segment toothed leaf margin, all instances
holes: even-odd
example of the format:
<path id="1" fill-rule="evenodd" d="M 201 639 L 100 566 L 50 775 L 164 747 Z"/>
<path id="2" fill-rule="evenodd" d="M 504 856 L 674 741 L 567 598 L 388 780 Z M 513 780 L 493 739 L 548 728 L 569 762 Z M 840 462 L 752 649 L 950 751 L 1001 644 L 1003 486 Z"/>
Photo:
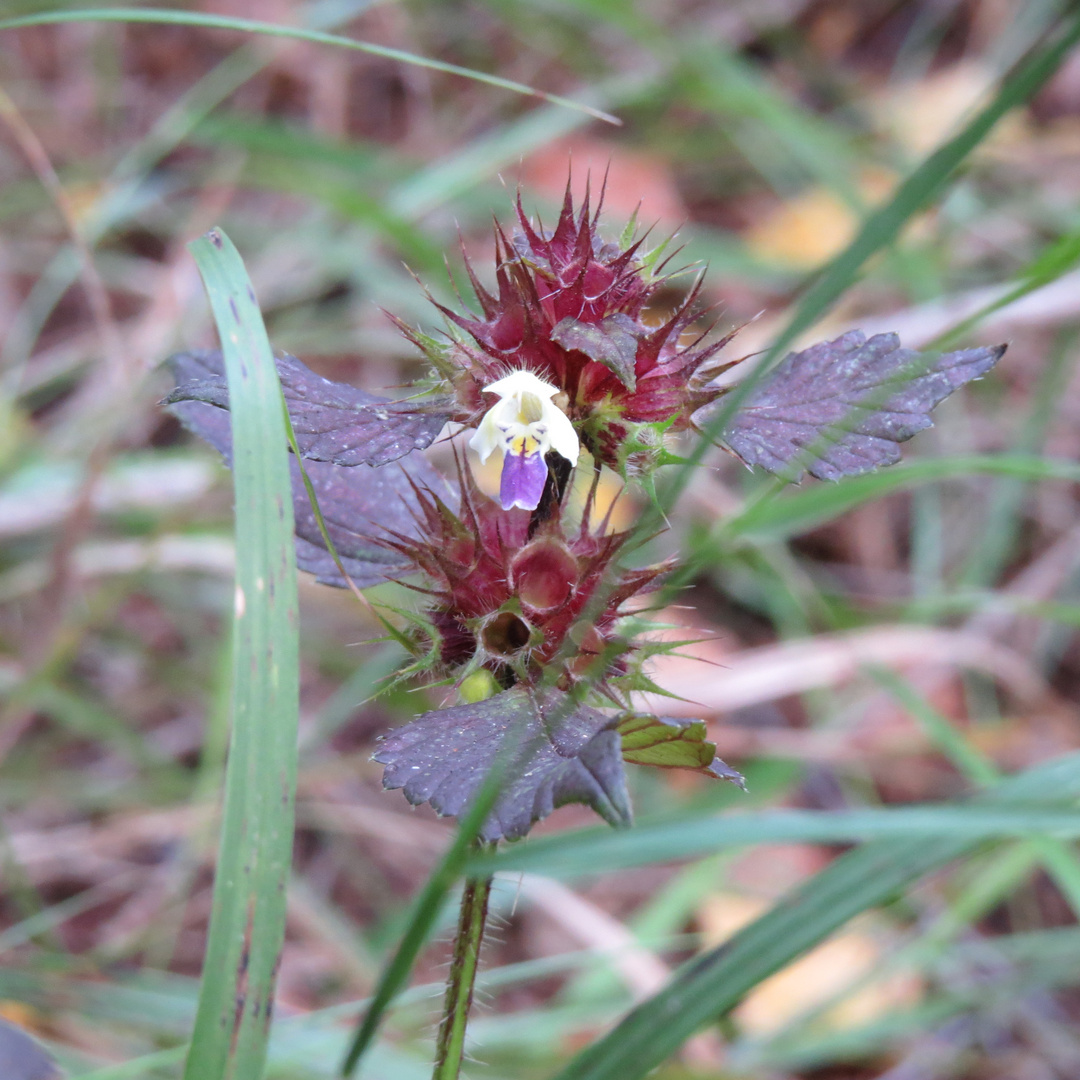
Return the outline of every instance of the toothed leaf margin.
<path id="1" fill-rule="evenodd" d="M 434 403 L 424 404 L 411 401 L 395 401 L 373 395 L 346 384 L 321 378 L 294 356 L 282 354 L 275 361 L 300 453 L 307 459 L 349 467 L 362 465 L 382 466 L 430 445 L 439 434 L 449 416 Z M 165 405 L 195 400 L 223 409 L 228 409 L 228 392 L 218 352 L 201 353 L 201 370 L 181 381 L 178 373 L 178 386 L 165 398 Z M 170 359 L 175 372 L 179 367 Z"/>
<path id="2" fill-rule="evenodd" d="M 405 576 L 415 571 L 415 563 L 377 539 L 390 533 L 419 538 L 417 487 L 438 493 L 446 501 L 453 501 L 445 482 L 420 454 L 414 454 L 376 469 L 367 466 L 343 467 L 314 460 L 304 466 L 314 489 L 329 534 L 344 567 L 357 586 L 366 587 Z M 298 566 L 316 575 L 319 582 L 338 587 L 347 586 L 324 542 L 301 477 L 299 463 L 290 455 Z M 169 409 L 189 429 L 220 452 L 228 465 L 231 461 L 231 428 L 228 413 L 198 399 L 173 402 Z M 179 382 L 207 381 L 221 361 L 219 352 L 190 352 L 173 356 L 169 362 Z"/>
<path id="3" fill-rule="evenodd" d="M 835 480 L 899 461 L 899 444 L 932 424 L 929 412 L 959 387 L 986 374 L 1005 352 L 1006 346 L 981 347 L 937 355 L 902 348 L 896 333 L 878 334 L 868 340 L 857 330 L 788 356 L 752 390 L 719 438 L 747 464 L 757 465 L 796 482 L 807 472 L 822 480 Z M 692 422 L 704 430 L 724 407 L 722 397 L 696 411 Z"/>
<path id="4" fill-rule="evenodd" d="M 591 324 L 569 317 L 564 318 L 551 329 L 550 339 L 567 349 L 578 351 L 609 368 L 630 391 L 636 390 L 636 358 L 638 338 L 642 336 L 642 330 L 633 319 L 622 313 L 617 313 L 604 319 L 598 324 Z"/>
<path id="5" fill-rule="evenodd" d="M 516 687 L 479 702 L 430 712 L 381 738 L 373 760 L 386 765 L 382 784 L 388 789 L 401 788 L 411 804 L 429 803 L 440 815 L 461 816 L 485 781 L 507 736 L 514 737 L 516 750 L 507 762 L 504 789 L 480 835 L 484 841 L 520 838 L 557 807 L 570 803 L 585 803 L 614 826 L 628 826 L 632 818 L 615 718 L 574 702 L 563 692 L 549 692 L 541 705 L 532 692 Z"/>

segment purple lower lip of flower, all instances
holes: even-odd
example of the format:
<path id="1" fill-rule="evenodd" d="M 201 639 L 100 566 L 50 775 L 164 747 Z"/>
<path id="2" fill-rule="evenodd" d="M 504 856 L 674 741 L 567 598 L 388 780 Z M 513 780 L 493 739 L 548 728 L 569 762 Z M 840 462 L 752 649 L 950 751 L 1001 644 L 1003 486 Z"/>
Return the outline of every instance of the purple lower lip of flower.
<path id="1" fill-rule="evenodd" d="M 542 453 L 536 451 L 530 455 L 506 453 L 504 458 L 501 476 L 500 497 L 502 508 L 507 511 L 515 506 L 528 510 L 534 510 L 539 504 L 548 475 L 548 468 Z"/>

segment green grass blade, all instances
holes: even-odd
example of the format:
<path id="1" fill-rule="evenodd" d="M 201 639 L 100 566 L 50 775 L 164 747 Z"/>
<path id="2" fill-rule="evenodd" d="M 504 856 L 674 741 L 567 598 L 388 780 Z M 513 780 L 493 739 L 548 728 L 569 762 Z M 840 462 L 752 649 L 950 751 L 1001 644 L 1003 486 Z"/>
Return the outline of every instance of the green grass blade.
<path id="1" fill-rule="evenodd" d="M 590 829 L 535 840 L 528 845 L 513 847 L 489 859 L 475 858 L 468 872 L 478 874 L 527 870 L 561 878 L 578 877 L 709 854 L 736 847 L 778 843 L 840 844 L 889 838 L 964 838 L 976 840 L 1010 837 L 1048 836 L 1069 839 L 1080 838 L 1080 815 L 1072 807 L 1054 810 L 990 806 L 941 804 L 884 809 L 871 808 L 836 811 L 777 810 L 748 815 L 682 817 L 666 823 L 641 824 L 631 832 L 612 832 Z"/>
<path id="2" fill-rule="evenodd" d="M 964 853 L 974 844 L 970 836 L 871 843 L 849 852 L 719 948 L 709 951 L 683 968 L 666 988 L 634 1009 L 612 1031 L 581 1053 L 558 1076 L 557 1080 L 637 1080 L 667 1059 L 696 1030 L 727 1012 L 754 986 L 823 940 L 857 914 L 901 894 L 917 880 Z M 980 803 L 1000 806 L 1039 802 L 1049 795 L 1060 801 L 1080 799 L 1080 755 L 1072 754 L 1003 782 L 981 797 Z"/>
<path id="3" fill-rule="evenodd" d="M 174 1047 L 145 1055 L 122 1063 L 102 1067 L 89 1072 L 80 1074 L 79 1080 L 144 1080 L 147 1076 L 164 1075 L 159 1070 L 178 1064 L 183 1060 L 184 1047 Z"/>
<path id="4" fill-rule="evenodd" d="M 859 210 L 864 206 L 853 178 L 856 174 L 857 160 L 850 141 L 839 127 L 802 106 L 795 104 L 751 62 L 734 50 L 717 48 L 715 42 L 684 40 L 675 44 L 675 57 L 685 65 L 687 88 L 698 107 L 722 116 L 726 126 L 742 123 L 751 129 L 767 133 L 806 174 L 835 191 L 849 205 Z"/>
<path id="5" fill-rule="evenodd" d="M 406 982 L 416 960 L 435 927 L 449 892 L 463 873 L 473 844 L 500 795 L 504 774 L 511 768 L 518 749 L 518 728 L 511 728 L 506 739 L 474 801 L 460 821 L 455 839 L 427 880 L 414 905 L 398 947 L 384 969 L 369 1006 L 358 1027 L 341 1067 L 341 1076 L 352 1076 L 364 1055 L 372 1045 L 383 1016 Z"/>
<path id="6" fill-rule="evenodd" d="M 237 552 L 233 663 L 232 728 L 225 786 L 224 817 L 214 885 L 213 911 L 192 1043 L 184 1074 L 187 1080 L 256 1080 L 262 1075 L 278 959 L 284 935 L 285 895 L 292 850 L 299 697 L 298 608 L 291 485 L 281 392 L 269 342 L 247 273 L 237 251 L 225 234 L 215 229 L 190 245 L 207 290 L 223 348 L 231 404 Z"/>
<path id="7" fill-rule="evenodd" d="M 1024 503 L 1034 493 L 1022 478 L 1012 477 L 997 481 L 988 495 L 983 527 L 955 581 L 961 589 L 971 589 L 991 585 L 1008 565 L 1019 543 L 1024 523 Z M 1061 405 L 1067 398 L 1067 388 L 1077 361 L 1075 350 L 1077 334 L 1072 327 L 1065 332 L 1059 333 L 1036 383 L 1029 408 L 1020 426 L 1011 449 L 1013 454 L 1038 454 L 1043 450 L 1048 432 Z"/>
<path id="8" fill-rule="evenodd" d="M 577 130 L 589 122 L 584 116 L 561 109 L 546 107 L 528 111 L 510 123 L 505 123 L 413 173 L 387 195 L 388 212 L 413 220 L 475 188 L 495 175 L 500 168 L 511 166 L 539 147 L 548 144 Z M 606 104 L 621 102 L 639 92 L 647 83 L 642 78 L 607 80 L 591 90 L 590 96 Z"/>
<path id="9" fill-rule="evenodd" d="M 319 31 L 221 15 L 165 9 L 92 8 L 79 10 L 47 12 L 0 21 L 0 30 L 47 24 L 75 22 L 114 22 L 177 25 L 230 30 L 296 40 L 351 49 L 449 74 L 456 75 L 515 93 L 535 97 L 616 125 L 622 124 L 616 117 L 587 105 L 556 95 L 546 93 L 509 79 L 386 46 Z"/>
<path id="10" fill-rule="evenodd" d="M 931 705 L 908 680 L 888 669 L 875 665 L 868 665 L 866 670 L 886 691 L 916 719 L 933 743 L 970 782 L 982 786 L 988 786 L 1000 780 L 1000 774 L 990 758 L 977 748 L 954 724 L 951 720 Z"/>
<path id="11" fill-rule="evenodd" d="M 867 670 L 921 725 L 933 742 L 969 781 L 984 787 L 1000 781 L 1001 775 L 995 763 L 976 747 L 954 724 L 950 719 L 936 709 L 906 680 L 892 671 L 874 666 Z M 1073 909 L 1075 915 L 1080 919 L 1080 860 L 1074 848 L 1061 837 L 1043 835 L 1032 840 L 1031 848 L 1038 853 L 1046 868 Z"/>
<path id="12" fill-rule="evenodd" d="M 1043 249 L 1018 275 L 1018 283 L 999 297 L 992 301 L 927 343 L 927 348 L 943 350 L 968 334 L 989 316 L 1008 307 L 1029 294 L 1050 284 L 1075 268 L 1080 261 L 1080 230 L 1072 230 L 1063 234 Z"/>
<path id="13" fill-rule="evenodd" d="M 874 473 L 846 478 L 834 484 L 821 484 L 795 490 L 769 488 L 773 497 L 755 500 L 745 509 L 722 524 L 716 535 L 722 542 L 744 537 L 760 540 L 782 540 L 818 526 L 867 502 L 893 492 L 936 481 L 978 474 L 1011 477 L 1024 480 L 1057 480 L 1080 481 L 1080 465 L 1073 462 L 1025 455 L 967 455 L 903 463 Z"/>
<path id="14" fill-rule="evenodd" d="M 909 220 L 942 192 L 961 163 L 982 142 L 1006 113 L 1029 100 L 1056 72 L 1080 38 L 1080 9 L 1071 13 L 1044 44 L 1032 50 L 1002 82 L 994 99 L 956 136 L 937 149 L 903 181 L 889 202 L 871 214 L 848 247 L 827 264 L 817 282 L 806 292 L 784 330 L 776 338 L 752 374 L 730 394 L 664 492 L 664 506 L 669 510 L 690 481 L 693 467 L 702 460 L 708 448 L 785 349 L 803 332 L 811 327 L 856 280 L 861 267 L 872 256 L 895 240 Z M 650 519 L 646 533 L 654 527 Z"/>
<path id="15" fill-rule="evenodd" d="M 1031 99 L 1054 74 L 1080 39 L 1080 11 L 1074 10 L 1050 39 L 1030 53 L 1001 84 L 993 100 L 972 119 L 959 134 L 932 153 L 900 186 L 891 200 L 869 216 L 853 242 L 827 266 L 821 278 L 804 296 L 792 318 L 770 350 L 772 358 L 793 342 L 799 334 L 811 327 L 855 280 L 859 269 L 869 257 L 894 240 L 908 221 L 941 193 L 958 167 L 987 136 L 1006 113 Z"/>

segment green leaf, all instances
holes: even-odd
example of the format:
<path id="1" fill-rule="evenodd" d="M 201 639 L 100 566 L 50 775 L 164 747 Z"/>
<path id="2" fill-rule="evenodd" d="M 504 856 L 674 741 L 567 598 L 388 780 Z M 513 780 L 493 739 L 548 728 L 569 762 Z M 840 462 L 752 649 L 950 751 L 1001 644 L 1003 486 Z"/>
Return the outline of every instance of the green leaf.
<path id="1" fill-rule="evenodd" d="M 190 245 L 207 290 L 223 347 L 230 394 L 237 548 L 245 557 L 237 561 L 233 659 L 232 726 L 210 928 L 192 1044 L 183 1075 L 189 1080 L 224 1077 L 253 1080 L 262 1077 L 278 961 L 284 936 L 286 887 L 291 863 L 299 706 L 298 608 L 291 486 L 282 396 L 270 347 L 249 277 L 232 242 L 217 229 Z"/>
<path id="2" fill-rule="evenodd" d="M 685 768 L 702 771 L 718 778 L 729 779 L 744 788 L 743 776 L 717 758 L 715 745 L 706 740 L 706 724 L 702 721 L 633 713 L 623 718 L 616 729 L 620 734 L 623 760 L 630 763 L 665 768 Z"/>

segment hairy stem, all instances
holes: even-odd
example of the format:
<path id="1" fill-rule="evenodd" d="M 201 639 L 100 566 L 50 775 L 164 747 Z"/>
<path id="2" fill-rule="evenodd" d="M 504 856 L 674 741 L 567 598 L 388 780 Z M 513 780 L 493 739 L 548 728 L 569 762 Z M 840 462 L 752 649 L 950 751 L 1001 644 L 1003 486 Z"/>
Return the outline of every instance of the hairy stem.
<path id="1" fill-rule="evenodd" d="M 492 878 L 467 880 L 462 895 L 459 919 L 444 1001 L 443 1014 L 438 1033 L 433 1080 L 458 1080 L 463 1057 L 466 1028 L 473 997 L 473 992 L 487 915 Z M 493 849 L 495 844 L 478 844 L 477 850 Z"/>

